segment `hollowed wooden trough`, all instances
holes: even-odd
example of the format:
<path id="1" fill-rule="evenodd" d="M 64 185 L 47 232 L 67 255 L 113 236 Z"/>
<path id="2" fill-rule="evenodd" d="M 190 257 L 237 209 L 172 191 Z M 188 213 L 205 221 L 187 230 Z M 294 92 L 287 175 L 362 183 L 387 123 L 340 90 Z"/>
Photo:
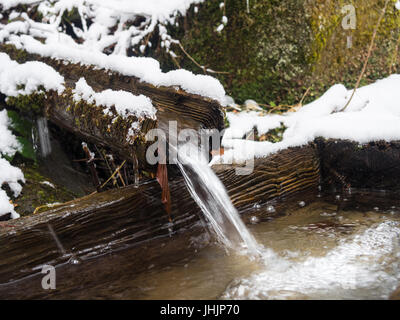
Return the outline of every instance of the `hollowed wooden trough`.
<path id="1" fill-rule="evenodd" d="M 161 200 L 161 188 L 155 179 L 144 182 L 137 188 L 130 186 L 88 196 L 39 214 L 5 222 L 0 224 L 0 283 L 5 283 L 35 273 L 42 264 L 55 265 L 66 262 L 70 259 L 85 259 L 128 246 L 136 246 L 138 250 L 138 270 L 147 266 L 155 259 L 168 259 L 168 248 L 159 250 L 159 240 L 171 242 L 170 250 L 183 250 L 180 242 L 204 231 L 201 211 L 188 192 L 182 177 L 174 177 L 170 182 L 172 203 L 171 224 Z M 297 193 L 311 193 L 317 190 L 320 178 L 318 152 L 313 146 L 289 149 L 263 159 L 256 159 L 254 171 L 249 175 L 239 176 L 235 175 L 235 166 L 222 165 L 213 168 L 226 187 L 233 202 L 238 209 L 242 210 L 259 203 L 287 198 Z"/>

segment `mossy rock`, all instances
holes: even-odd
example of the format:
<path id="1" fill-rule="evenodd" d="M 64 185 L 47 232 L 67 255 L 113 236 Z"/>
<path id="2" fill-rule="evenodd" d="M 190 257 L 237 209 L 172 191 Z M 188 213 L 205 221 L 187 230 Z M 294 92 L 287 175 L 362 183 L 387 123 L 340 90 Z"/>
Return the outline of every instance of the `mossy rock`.
<path id="1" fill-rule="evenodd" d="M 76 195 L 61 186 L 57 185 L 48 178 L 42 175 L 38 166 L 32 165 L 21 165 L 20 167 L 24 174 L 26 182 L 23 188 L 21 195 L 12 202 L 17 205 L 15 209 L 22 217 L 33 213 L 36 208 L 44 206 L 48 204 L 61 203 L 75 199 Z"/>
<path id="2" fill-rule="evenodd" d="M 292 104 L 298 103 L 308 87 L 312 88 L 305 102 L 315 99 L 334 83 L 342 83 L 349 87 L 353 87 L 361 70 L 370 41 L 381 10 L 384 6 L 384 0 L 363 0 L 355 1 L 333 0 L 315 0 L 249 1 L 249 12 L 247 12 L 246 1 L 232 0 L 225 0 L 225 9 L 219 7 L 222 1 L 209 0 L 200 5 L 196 14 L 193 5 L 186 17 L 182 17 L 178 26 L 169 26 L 170 33 L 174 38 L 179 39 L 186 50 L 200 64 L 212 69 L 230 73 L 216 75 L 226 88 L 228 94 L 232 96 L 240 103 L 249 98 L 254 99 L 261 103 Z M 399 60 L 396 56 L 396 48 L 400 33 L 400 12 L 394 8 L 395 0 L 391 0 L 378 32 L 375 48 L 362 84 L 367 84 L 399 70 Z M 150 54 L 161 61 L 162 68 L 166 71 L 177 68 L 171 58 L 159 44 L 154 46 L 157 36 L 152 38 L 153 50 Z M 355 30 L 343 30 L 342 21 L 346 14 L 342 13 L 342 7 L 352 3 L 356 10 L 357 25 Z M 172 45 L 171 49 L 178 55 L 177 60 L 181 67 L 198 73 L 202 71 L 176 46 Z M 221 32 L 216 31 L 224 13 L 229 21 Z M 348 39 L 351 35 L 352 46 L 348 49 Z"/>

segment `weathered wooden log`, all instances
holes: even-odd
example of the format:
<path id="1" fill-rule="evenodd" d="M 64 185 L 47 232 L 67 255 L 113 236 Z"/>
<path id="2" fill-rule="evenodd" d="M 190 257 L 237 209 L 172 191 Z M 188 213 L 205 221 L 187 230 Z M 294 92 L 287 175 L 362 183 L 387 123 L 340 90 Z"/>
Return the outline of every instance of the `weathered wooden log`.
<path id="1" fill-rule="evenodd" d="M 339 188 L 348 187 L 391 190 L 400 190 L 400 142 L 396 141 L 390 142 L 381 141 L 364 144 L 360 144 L 352 141 L 318 139 L 316 142 L 318 146 L 321 162 L 321 168 L 322 178 L 325 185 L 335 186 Z"/>
<path id="2" fill-rule="evenodd" d="M 126 158 L 132 158 L 133 153 L 139 157 L 139 164 L 141 168 L 149 166 L 144 159 L 146 146 L 143 136 L 151 129 L 157 127 L 163 129 L 167 132 L 169 121 L 177 121 L 177 130 L 188 128 L 197 130 L 204 128 L 215 128 L 222 131 L 224 125 L 224 121 L 222 108 L 218 102 L 199 95 L 188 93 L 179 88 L 162 86 L 156 87 L 137 78 L 90 66 L 84 66 L 41 56 L 17 49 L 11 45 L 0 44 L 0 52 L 5 52 L 14 60 L 20 63 L 31 61 L 40 61 L 52 67 L 64 77 L 66 89 L 62 95 L 52 92 L 34 97 L 40 100 L 36 104 L 43 105 L 45 115 L 55 124 L 80 136 L 89 142 L 107 146 Z M 153 105 L 157 110 L 156 121 L 150 118 L 140 119 L 140 130 L 134 137 L 128 137 L 129 130 L 138 119 L 132 116 L 125 118 L 120 117 L 114 122 L 115 114 L 108 116 L 103 113 L 103 108 L 83 102 L 77 103 L 72 100 L 72 92 L 76 83 L 83 76 L 86 82 L 97 92 L 109 89 L 126 91 L 136 95 L 144 95 L 150 98 Z M 17 99 L 10 99 L 9 103 L 13 103 L 18 108 L 22 108 Z M 23 112 L 30 108 L 28 104 Z"/>
<path id="3" fill-rule="evenodd" d="M 173 194 L 177 201 L 173 203 L 173 214 L 174 224 L 170 226 L 169 221 L 162 204 L 160 187 L 156 181 L 152 181 L 142 184 L 138 189 L 132 186 L 121 189 L 115 189 L 77 200 L 71 203 L 44 213 L 8 222 L 2 228 L 2 234 L 0 238 L 1 250 L 7 255 L 7 259 L 1 259 L 0 284 L 33 272 L 33 268 L 44 262 L 56 265 L 68 261 L 72 255 L 77 258 L 88 258 L 93 255 L 98 255 L 121 246 L 137 245 L 152 239 L 171 236 L 187 227 L 192 226 L 197 219 L 194 206 L 190 196 L 182 186 L 182 181 L 175 183 L 171 182 L 174 187 Z M 62 247 L 57 246 L 58 241 Z"/>
<path id="4" fill-rule="evenodd" d="M 243 207 L 260 202 L 264 202 L 276 198 L 282 198 L 303 190 L 317 186 L 320 178 L 319 173 L 319 160 L 316 150 L 310 146 L 302 148 L 290 148 L 264 158 L 256 158 L 254 164 L 254 171 L 249 175 L 236 175 L 236 166 L 226 165 L 217 165 L 212 167 L 227 188 L 232 201 L 237 207 Z"/>
<path id="5" fill-rule="evenodd" d="M 0 284 L 34 273 L 34 268 L 46 263 L 59 264 L 67 261 L 72 257 L 84 259 L 107 252 L 112 249 L 130 246 L 138 246 L 138 268 L 149 264 L 151 259 L 160 255 L 154 247 L 160 248 L 158 239 L 174 238 L 180 235 L 192 236 L 196 230 L 204 230 L 199 221 L 203 214 L 188 192 L 182 177 L 176 177 L 170 181 L 172 203 L 171 224 L 161 201 L 161 190 L 157 182 L 153 180 L 143 183 L 137 188 L 131 186 L 92 195 L 61 206 L 40 214 L 3 223 L 0 228 Z M 232 200 L 238 209 L 245 209 L 256 202 L 260 203 L 284 198 L 300 192 L 304 198 L 304 192 L 311 194 L 312 190 L 317 191 L 319 180 L 319 171 L 317 153 L 313 147 L 309 147 L 289 149 L 263 159 L 256 159 L 253 173 L 246 176 L 234 176 L 235 167 L 219 166 L 214 169 L 225 185 Z M 267 216 L 272 214 L 265 211 L 251 214 Z M 179 251 L 183 249 L 177 245 L 174 250 Z M 61 243 L 62 249 L 57 243 Z"/>

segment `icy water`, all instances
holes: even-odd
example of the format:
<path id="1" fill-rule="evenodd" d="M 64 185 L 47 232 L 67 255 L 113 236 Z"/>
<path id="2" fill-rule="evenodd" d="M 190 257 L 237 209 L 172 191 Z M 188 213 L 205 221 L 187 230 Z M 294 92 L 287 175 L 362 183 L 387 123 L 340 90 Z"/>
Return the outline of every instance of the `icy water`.
<path id="1" fill-rule="evenodd" d="M 260 259 L 249 259 L 245 254 L 235 254 L 233 250 L 228 251 L 221 243 L 212 239 L 207 232 L 190 237 L 191 251 L 186 255 L 188 248 L 179 243 L 179 248 L 164 254 L 173 254 L 174 263 L 156 260 L 143 271 L 138 271 L 137 251 L 128 248 L 73 265 L 64 265 L 57 267 L 57 289 L 51 292 L 42 290 L 40 286 L 42 274 L 1 287 L 0 294 L 3 298 L 100 299 L 388 299 L 400 284 L 400 203 L 397 196 L 389 198 L 383 193 L 374 194 L 360 193 L 355 198 L 343 199 L 332 195 L 316 198 L 310 203 L 296 202 L 291 206 L 276 207 L 280 217 L 266 217 L 271 211 L 271 205 L 256 206 L 244 214 L 254 222 L 247 227 L 262 247 Z M 165 239 L 157 251 L 166 252 Z M 176 245 L 176 238 L 170 245 Z M 257 215 L 258 219 L 250 218 Z"/>
<path id="2" fill-rule="evenodd" d="M 147 272 L 136 279 L 136 284 L 144 289 L 144 293 L 134 298 L 155 299 L 334 299 L 387 299 L 400 283 L 400 211 L 395 207 L 385 211 L 378 208 L 363 211 L 353 210 L 337 212 L 337 205 L 321 201 L 311 204 L 268 222 L 264 222 L 251 226 L 250 230 L 265 248 L 261 262 L 251 261 L 244 256 L 232 254 L 228 255 L 219 246 L 211 245 L 199 252 L 193 259 L 165 268 L 161 271 Z"/>

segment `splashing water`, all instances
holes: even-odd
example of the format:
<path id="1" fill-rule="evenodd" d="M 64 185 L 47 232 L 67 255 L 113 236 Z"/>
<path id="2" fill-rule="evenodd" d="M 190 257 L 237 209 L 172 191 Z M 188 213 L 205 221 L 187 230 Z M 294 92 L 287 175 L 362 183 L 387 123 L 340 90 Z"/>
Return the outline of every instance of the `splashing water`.
<path id="1" fill-rule="evenodd" d="M 370 228 L 350 239 L 341 239 L 337 247 L 330 251 L 325 256 L 317 257 L 311 256 L 296 262 L 297 257 L 289 258 L 284 258 L 277 255 L 271 250 L 263 257 L 265 264 L 262 271 L 247 278 L 234 281 L 226 290 L 221 298 L 228 299 L 360 299 L 387 299 L 396 288 L 400 280 L 400 223 L 396 221 L 386 221 Z"/>
<path id="2" fill-rule="evenodd" d="M 378 213 L 370 210 L 364 211 L 348 210 L 342 220 L 335 217 L 323 217 L 321 213 L 331 206 L 325 202 L 316 202 L 305 209 L 288 209 L 289 215 L 280 216 L 273 220 L 252 225 L 250 229 L 258 241 L 268 249 L 262 250 L 262 259 L 253 260 L 238 254 L 227 255 L 217 246 L 207 246 L 191 259 L 186 259 L 177 264 L 142 274 L 134 285 L 141 287 L 152 288 L 145 292 L 145 299 L 297 299 L 388 299 L 399 286 L 400 276 L 400 211 L 396 211 L 395 215 Z M 325 223 L 325 227 L 316 229 L 312 227 L 316 223 Z M 178 291 L 171 293 L 171 286 L 180 286 Z"/>
<path id="3" fill-rule="evenodd" d="M 396 221 L 386 221 L 368 229 L 352 238 L 341 239 L 337 247 L 322 257 L 309 256 L 299 260 L 297 256 L 291 257 L 283 257 L 274 250 L 259 244 L 243 223 L 237 211 L 231 202 L 224 186 L 209 166 L 205 160 L 200 161 L 195 157 L 188 155 L 187 149 L 193 148 L 187 143 L 186 148 L 180 149 L 177 163 L 192 196 L 203 212 L 220 242 L 227 247 L 256 258 L 257 264 L 262 270 L 247 278 L 243 278 L 232 282 L 220 297 L 224 299 L 296 299 L 300 298 L 315 299 L 323 299 L 370 298 L 372 292 L 375 299 L 386 299 L 396 287 L 400 279 L 400 263 L 398 259 L 400 255 L 400 223 Z"/>
<path id="4" fill-rule="evenodd" d="M 240 218 L 227 193 L 225 187 L 204 159 L 197 160 L 197 154 L 189 143 L 183 148 L 179 148 L 179 159 L 177 163 L 192 196 L 203 212 L 209 222 L 219 241 L 228 248 L 239 250 L 245 250 L 248 255 L 253 256 L 258 256 L 260 247 Z M 195 154 L 196 157 L 189 156 Z"/>

